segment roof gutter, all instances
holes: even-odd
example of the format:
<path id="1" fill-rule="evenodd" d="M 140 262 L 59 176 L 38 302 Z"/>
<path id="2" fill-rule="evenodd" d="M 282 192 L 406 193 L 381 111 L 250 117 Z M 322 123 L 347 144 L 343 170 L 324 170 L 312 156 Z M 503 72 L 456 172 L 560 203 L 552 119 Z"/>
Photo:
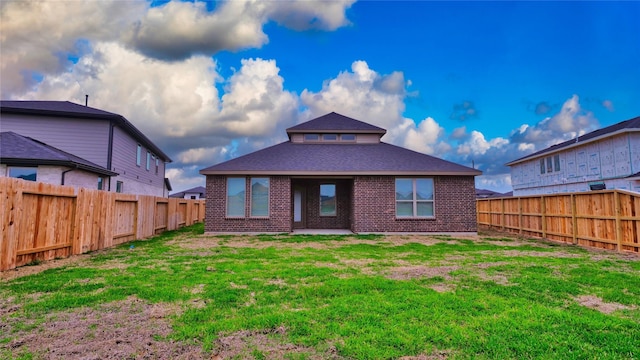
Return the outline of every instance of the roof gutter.
<path id="1" fill-rule="evenodd" d="M 454 172 L 450 171 L 294 171 L 260 170 L 219 170 L 207 171 L 201 170 L 199 174 L 206 175 L 260 175 L 283 176 L 320 176 L 324 177 L 347 176 L 430 176 L 478 176 L 483 173 L 478 170 Z"/>
<path id="2" fill-rule="evenodd" d="M 36 166 L 43 165 L 60 166 L 71 167 L 74 169 L 79 169 L 84 170 L 102 175 L 109 176 L 115 176 L 119 175 L 118 173 L 102 168 L 93 167 L 73 162 L 73 161 L 48 160 L 34 159 L 22 159 L 6 158 L 2 158 L 0 163 L 5 164 L 12 166 Z"/>
<path id="3" fill-rule="evenodd" d="M 69 169 L 62 172 L 61 177 L 61 185 L 65 185 L 65 177 L 66 173 L 70 172 L 74 170 L 78 169 L 78 165 L 75 165 L 75 167 Z"/>

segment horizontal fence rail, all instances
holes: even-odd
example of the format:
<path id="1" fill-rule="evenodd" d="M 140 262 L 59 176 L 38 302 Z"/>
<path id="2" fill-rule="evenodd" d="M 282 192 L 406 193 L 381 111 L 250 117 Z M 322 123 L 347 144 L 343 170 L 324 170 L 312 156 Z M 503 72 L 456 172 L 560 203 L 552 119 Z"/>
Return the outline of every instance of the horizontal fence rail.
<path id="1" fill-rule="evenodd" d="M 478 226 L 528 236 L 548 239 L 590 247 L 621 251 L 640 252 L 640 194 L 619 190 L 605 190 L 580 193 L 568 193 L 531 196 L 477 199 L 477 212 Z"/>
<path id="2" fill-rule="evenodd" d="M 196 200 L 125 194 L 55 185 L 4 177 L 0 177 L 0 272 L 40 260 L 48 260 L 103 249 L 136 239 L 144 239 L 168 230 L 172 230 L 204 221 L 205 213 L 204 200 Z"/>

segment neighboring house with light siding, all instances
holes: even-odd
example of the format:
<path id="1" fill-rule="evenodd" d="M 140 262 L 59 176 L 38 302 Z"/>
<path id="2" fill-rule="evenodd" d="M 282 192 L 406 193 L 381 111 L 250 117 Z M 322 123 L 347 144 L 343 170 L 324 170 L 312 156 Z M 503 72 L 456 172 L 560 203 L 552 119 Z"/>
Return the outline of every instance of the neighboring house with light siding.
<path id="1" fill-rule="evenodd" d="M 3 132 L 10 131 L 32 139 L 97 165 L 115 175 L 102 175 L 90 188 L 96 189 L 101 186 L 103 190 L 134 194 L 161 196 L 166 197 L 171 189 L 169 182 L 165 177 L 165 165 L 172 160 L 129 121 L 121 115 L 65 101 L 0 101 L 0 127 Z"/>
<path id="2" fill-rule="evenodd" d="M 205 175 L 207 196 L 205 230 L 209 232 L 288 232 L 298 229 L 343 229 L 358 233 L 385 232 L 430 232 L 434 233 L 477 232 L 474 178 L 480 171 L 434 157 L 382 142 L 386 130 L 336 113 L 331 113 L 287 129 L 288 141 L 204 169 L 199 172 Z"/>
<path id="3" fill-rule="evenodd" d="M 640 192 L 640 116 L 589 133 L 542 150 L 506 164 L 511 167 L 511 179 L 514 196 L 575 192 L 605 189 L 619 189 Z"/>
<path id="4" fill-rule="evenodd" d="M 169 197 L 173 198 L 196 199 L 205 199 L 206 195 L 206 190 L 203 186 L 200 186 L 189 189 L 169 195 Z"/>

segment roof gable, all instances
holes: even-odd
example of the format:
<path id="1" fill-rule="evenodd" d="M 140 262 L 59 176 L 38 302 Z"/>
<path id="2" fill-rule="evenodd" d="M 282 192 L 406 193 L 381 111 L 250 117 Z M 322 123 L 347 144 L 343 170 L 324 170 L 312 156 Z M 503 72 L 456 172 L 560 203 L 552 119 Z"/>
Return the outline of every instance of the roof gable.
<path id="1" fill-rule="evenodd" d="M 287 134 L 296 133 L 329 133 L 360 133 L 385 134 L 387 130 L 340 114 L 333 112 L 330 113 L 286 129 Z"/>
<path id="2" fill-rule="evenodd" d="M 31 138 L 23 136 L 13 132 L 0 132 L 0 156 L 2 163 L 11 164 L 34 165 L 59 165 L 75 167 L 100 174 L 110 176 L 114 176 L 118 174 L 92 162 Z"/>
<path id="3" fill-rule="evenodd" d="M 505 165 L 509 166 L 514 165 L 523 161 L 535 158 L 541 155 L 558 151 L 567 148 L 573 147 L 605 137 L 623 132 L 634 131 L 640 131 L 640 116 L 596 130 L 573 139 L 562 142 L 510 162 Z"/>

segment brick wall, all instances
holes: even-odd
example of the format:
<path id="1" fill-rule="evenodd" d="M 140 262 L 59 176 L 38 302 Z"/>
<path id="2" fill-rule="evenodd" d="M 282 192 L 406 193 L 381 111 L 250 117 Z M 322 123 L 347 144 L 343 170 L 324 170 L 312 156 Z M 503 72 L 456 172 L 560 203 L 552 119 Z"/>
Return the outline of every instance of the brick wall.
<path id="1" fill-rule="evenodd" d="M 329 179 L 325 180 L 297 180 L 296 183 L 306 187 L 307 205 L 306 220 L 306 227 L 310 229 L 349 229 L 351 217 L 351 180 L 334 180 Z M 320 216 L 320 184 L 336 184 L 336 216 Z"/>
<path id="2" fill-rule="evenodd" d="M 435 219 L 395 219 L 395 176 L 355 176 L 353 184 L 353 212 L 352 231 L 358 232 L 477 232 L 474 176 L 434 176 L 434 191 Z"/>
<path id="3" fill-rule="evenodd" d="M 285 176 L 274 176 L 270 177 L 269 212 L 270 214 L 268 218 L 249 218 L 249 213 L 250 181 L 246 181 L 245 218 L 226 218 L 226 176 L 214 176 L 208 175 L 206 179 L 207 201 L 206 200 L 205 232 L 291 232 L 291 182 L 289 177 Z"/>
<path id="4" fill-rule="evenodd" d="M 310 180 L 303 180 L 307 189 L 307 228 L 350 228 L 355 232 L 477 232 L 474 176 L 434 176 L 435 219 L 395 219 L 395 176 L 357 176 L 352 180 L 336 180 L 337 206 L 337 217 L 319 217 L 319 185 L 328 181 Z M 207 176 L 207 196 L 205 230 L 209 232 L 289 232 L 291 228 L 291 179 L 285 176 L 270 176 L 270 215 L 268 219 L 260 218 L 226 218 L 226 176 Z M 250 181 L 247 181 L 245 208 L 245 214 L 249 214 Z"/>

